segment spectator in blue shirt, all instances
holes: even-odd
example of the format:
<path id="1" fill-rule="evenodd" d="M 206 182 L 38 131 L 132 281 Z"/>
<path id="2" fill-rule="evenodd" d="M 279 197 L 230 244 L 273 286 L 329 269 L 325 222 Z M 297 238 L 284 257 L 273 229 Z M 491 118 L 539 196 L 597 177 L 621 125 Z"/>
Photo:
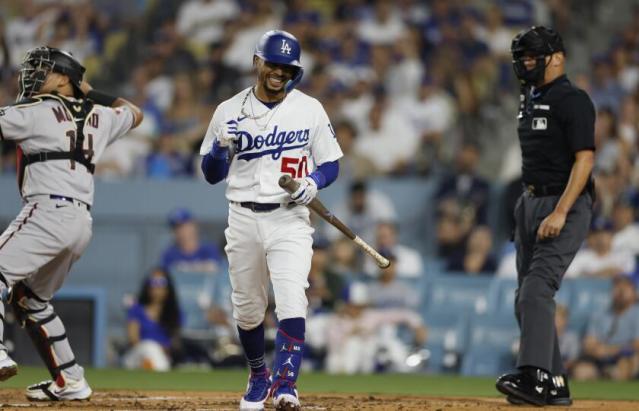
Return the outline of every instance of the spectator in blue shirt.
<path id="1" fill-rule="evenodd" d="M 200 242 L 198 226 L 191 212 L 184 208 L 179 208 L 170 213 L 168 221 L 173 231 L 174 237 L 174 243 L 167 248 L 163 253 L 161 259 L 161 266 L 167 271 L 174 275 L 179 275 L 178 272 L 218 272 L 222 260 L 222 256 L 216 244 Z"/>
<path id="2" fill-rule="evenodd" d="M 574 379 L 587 380 L 606 377 L 618 380 L 626 380 L 632 378 L 638 372 L 639 356 L 639 306 L 637 302 L 637 296 L 636 287 L 632 279 L 624 275 L 615 276 L 612 292 L 612 303 L 610 309 L 604 312 L 595 314 L 589 322 L 587 332 L 584 340 L 582 357 L 573 368 Z"/>
<path id="3" fill-rule="evenodd" d="M 172 361 L 172 352 L 179 348 L 179 339 L 181 318 L 178 301 L 170 276 L 164 270 L 157 268 L 144 281 L 137 302 L 129 308 L 127 315 L 127 334 L 131 348 L 124 357 L 124 364 L 126 368 L 141 368 L 160 371 L 166 371 L 170 369 Z"/>

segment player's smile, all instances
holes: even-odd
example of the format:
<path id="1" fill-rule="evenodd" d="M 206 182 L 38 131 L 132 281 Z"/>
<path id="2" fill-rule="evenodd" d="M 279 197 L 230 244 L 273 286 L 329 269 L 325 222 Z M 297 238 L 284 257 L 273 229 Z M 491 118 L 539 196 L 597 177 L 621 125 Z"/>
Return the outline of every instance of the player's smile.
<path id="1" fill-rule="evenodd" d="M 290 66 L 267 62 L 264 62 L 261 68 L 261 76 L 265 91 L 270 92 L 278 93 L 282 91 L 289 80 L 291 80 L 295 72 L 294 68 L 290 67 Z"/>
<path id="2" fill-rule="evenodd" d="M 267 80 L 269 87 L 269 88 L 278 90 L 282 88 L 285 84 L 288 79 L 287 77 L 282 75 L 278 75 L 274 73 L 267 75 Z"/>

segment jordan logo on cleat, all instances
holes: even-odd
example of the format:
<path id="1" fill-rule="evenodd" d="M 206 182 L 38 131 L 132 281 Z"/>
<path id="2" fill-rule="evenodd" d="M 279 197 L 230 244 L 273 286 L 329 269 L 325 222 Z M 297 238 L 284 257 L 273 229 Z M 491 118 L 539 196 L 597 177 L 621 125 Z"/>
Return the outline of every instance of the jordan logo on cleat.
<path id="1" fill-rule="evenodd" d="M 290 365 L 291 367 L 295 366 L 292 364 L 292 356 L 289 356 L 287 360 L 285 361 L 283 365 Z"/>

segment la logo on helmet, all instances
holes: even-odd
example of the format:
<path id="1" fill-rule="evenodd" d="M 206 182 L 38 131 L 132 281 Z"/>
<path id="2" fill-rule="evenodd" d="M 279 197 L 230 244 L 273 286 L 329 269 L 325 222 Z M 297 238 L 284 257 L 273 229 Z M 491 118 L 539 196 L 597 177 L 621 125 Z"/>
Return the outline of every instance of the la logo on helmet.
<path id="1" fill-rule="evenodd" d="M 291 49 L 291 48 L 288 43 L 285 39 L 282 39 L 282 43 L 281 52 L 286 54 L 290 55 Z"/>

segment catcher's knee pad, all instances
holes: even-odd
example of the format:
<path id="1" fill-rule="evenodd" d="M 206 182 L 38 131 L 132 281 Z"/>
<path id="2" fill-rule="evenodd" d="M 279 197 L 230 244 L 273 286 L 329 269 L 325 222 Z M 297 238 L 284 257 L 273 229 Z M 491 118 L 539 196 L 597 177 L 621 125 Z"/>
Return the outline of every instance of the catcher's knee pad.
<path id="1" fill-rule="evenodd" d="M 21 282 L 14 285 L 9 296 L 9 300 L 15 315 L 21 326 L 25 328 L 54 380 L 59 377 L 62 370 L 75 366 L 76 362 L 68 341 L 64 326 L 49 302 L 40 298 L 31 291 L 27 286 Z"/>
<path id="2" fill-rule="evenodd" d="M 4 305 L 5 293 L 10 287 L 9 283 L 4 275 L 0 271 L 0 343 L 2 343 L 4 335 L 4 323 L 3 325 L 5 314 L 5 309 Z"/>
<path id="3" fill-rule="evenodd" d="M 0 293 L 2 293 L 10 287 L 10 285 L 5 275 L 0 271 Z"/>

